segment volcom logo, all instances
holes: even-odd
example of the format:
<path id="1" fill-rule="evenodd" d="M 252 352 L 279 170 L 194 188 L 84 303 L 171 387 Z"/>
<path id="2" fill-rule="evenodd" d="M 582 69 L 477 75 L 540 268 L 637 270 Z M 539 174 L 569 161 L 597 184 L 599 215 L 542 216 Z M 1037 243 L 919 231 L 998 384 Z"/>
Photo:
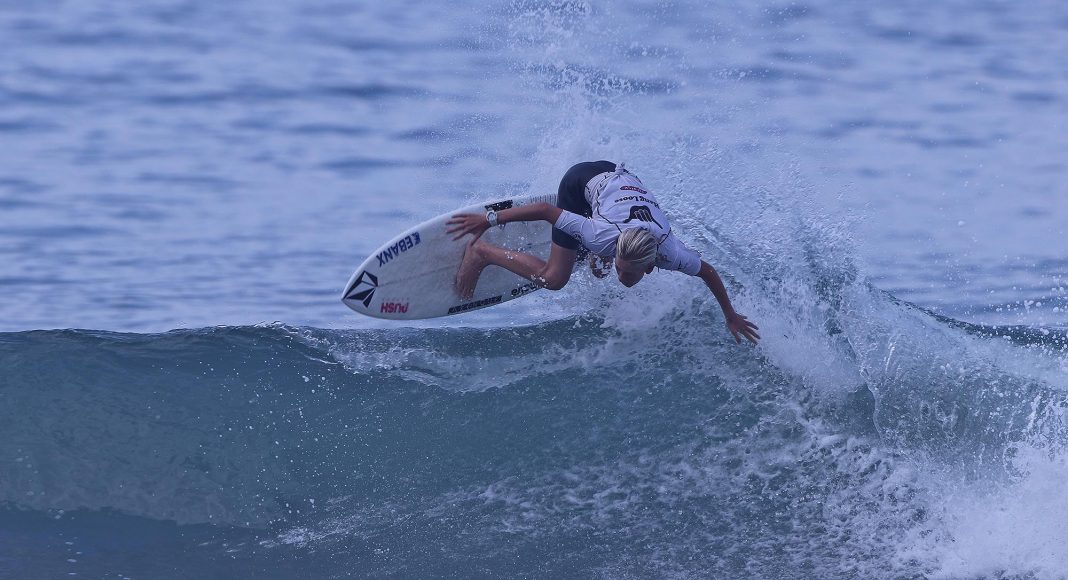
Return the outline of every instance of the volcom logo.
<path id="1" fill-rule="evenodd" d="M 663 230 L 663 226 L 657 222 L 653 217 L 649 206 L 641 205 L 636 206 L 631 206 L 629 217 L 622 223 L 628 223 L 634 220 L 656 223 Z"/>
<path id="2" fill-rule="evenodd" d="M 360 273 L 355 282 L 350 288 L 345 297 L 347 300 L 353 300 L 362 301 L 363 305 L 368 308 L 378 284 L 378 277 L 365 271 Z"/>

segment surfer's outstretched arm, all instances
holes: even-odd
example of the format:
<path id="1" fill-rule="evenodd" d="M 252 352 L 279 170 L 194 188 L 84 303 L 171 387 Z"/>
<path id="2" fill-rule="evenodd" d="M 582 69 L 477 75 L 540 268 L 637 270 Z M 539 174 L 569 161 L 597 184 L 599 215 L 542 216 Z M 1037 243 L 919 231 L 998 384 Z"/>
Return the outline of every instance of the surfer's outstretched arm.
<path id="1" fill-rule="evenodd" d="M 544 203 L 536 203 L 503 210 L 497 212 L 498 223 L 502 225 L 513 222 L 523 222 L 544 220 L 554 225 L 563 210 L 555 206 Z M 453 239 L 458 239 L 468 234 L 473 234 L 476 238 L 481 236 L 490 226 L 485 214 L 457 214 L 448 220 L 446 234 L 456 234 Z"/>
<path id="2" fill-rule="evenodd" d="M 547 262 L 535 256 L 506 249 L 484 242 L 479 239 L 490 226 L 486 216 L 479 214 L 457 214 L 447 222 L 447 233 L 456 234 L 454 240 L 472 234 L 456 277 L 456 290 L 464 298 L 472 298 L 480 273 L 487 265 L 495 265 L 506 269 L 533 282 L 539 287 L 555 290 L 562 288 L 569 280 L 576 258 L 576 251 L 553 244 Z M 498 224 L 511 222 L 544 220 L 554 224 L 562 210 L 554 206 L 542 203 L 512 208 L 498 212 Z"/>
<path id="3" fill-rule="evenodd" d="M 754 344 L 761 338 L 757 332 L 758 328 L 755 324 L 747 320 L 745 316 L 735 311 L 722 280 L 714 268 L 706 262 L 702 261 L 698 275 L 716 298 L 725 316 L 727 328 L 739 344 L 742 336 Z"/>

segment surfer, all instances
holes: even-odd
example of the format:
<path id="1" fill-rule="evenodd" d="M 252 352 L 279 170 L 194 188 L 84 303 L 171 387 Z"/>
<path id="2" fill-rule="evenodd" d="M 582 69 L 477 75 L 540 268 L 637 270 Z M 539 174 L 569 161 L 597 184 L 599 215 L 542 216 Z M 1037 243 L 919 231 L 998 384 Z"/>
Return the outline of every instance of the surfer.
<path id="1" fill-rule="evenodd" d="M 756 325 L 734 310 L 722 281 L 715 269 L 671 234 L 667 217 L 639 179 L 621 165 L 606 161 L 577 163 L 561 179 L 556 206 L 540 203 L 477 214 L 458 214 L 449 219 L 447 232 L 457 239 L 472 234 L 456 276 L 456 291 L 467 300 L 471 298 L 482 271 L 489 265 L 500 266 L 549 290 L 559 290 L 567 284 L 580 254 L 592 253 L 591 268 L 598 277 L 606 276 L 610 264 L 614 263 L 619 282 L 631 288 L 656 267 L 685 273 L 700 278 L 714 295 L 723 311 L 728 329 L 738 343 L 744 337 L 755 344 L 759 338 Z M 529 254 L 508 250 L 481 240 L 482 234 L 493 226 L 543 219 L 553 225 L 551 250 L 548 262 Z"/>

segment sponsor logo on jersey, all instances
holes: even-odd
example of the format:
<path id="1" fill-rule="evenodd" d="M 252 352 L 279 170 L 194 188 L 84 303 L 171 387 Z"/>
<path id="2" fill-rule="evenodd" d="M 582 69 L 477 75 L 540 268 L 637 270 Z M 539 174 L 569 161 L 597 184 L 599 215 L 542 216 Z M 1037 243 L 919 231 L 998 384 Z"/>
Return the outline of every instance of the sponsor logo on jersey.
<path id="1" fill-rule="evenodd" d="M 380 309 L 380 313 L 407 313 L 409 306 L 409 302 L 382 302 Z"/>
<path id="2" fill-rule="evenodd" d="M 498 295 L 496 296 L 452 307 L 448 310 L 448 314 L 453 314 L 483 307 L 499 303 L 502 301 L 503 295 Z"/>
<path id="3" fill-rule="evenodd" d="M 356 280 L 346 293 L 345 300 L 351 300 L 362 301 L 363 305 L 368 308 L 378 284 L 378 277 L 368 272 L 364 271 L 359 274 Z"/>
<path id="4" fill-rule="evenodd" d="M 625 185 L 618 188 L 622 190 L 635 191 L 636 191 L 642 194 L 647 194 L 648 192 L 647 191 L 635 186 Z"/>
<path id="5" fill-rule="evenodd" d="M 399 240 L 391 246 L 377 255 L 378 265 L 382 266 L 402 253 L 407 251 L 420 243 L 421 239 L 419 233 L 415 232 Z"/>
<path id="6" fill-rule="evenodd" d="M 622 223 L 628 223 L 635 220 L 654 223 L 662 229 L 664 229 L 662 225 L 655 221 L 652 215 L 650 208 L 648 206 L 640 205 L 630 207 L 629 217 Z"/>
<path id="7" fill-rule="evenodd" d="M 620 203 L 628 201 L 631 201 L 644 203 L 648 203 L 658 208 L 660 207 L 657 202 L 651 199 L 638 195 L 633 195 L 629 196 L 625 196 L 615 199 L 613 203 Z"/>

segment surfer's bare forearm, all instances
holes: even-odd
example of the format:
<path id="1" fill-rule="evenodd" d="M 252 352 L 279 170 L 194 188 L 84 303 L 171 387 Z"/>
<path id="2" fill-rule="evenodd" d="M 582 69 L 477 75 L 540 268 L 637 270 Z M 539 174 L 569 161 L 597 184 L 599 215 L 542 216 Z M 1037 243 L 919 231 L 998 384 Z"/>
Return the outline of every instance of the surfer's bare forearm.
<path id="1" fill-rule="evenodd" d="M 563 210 L 550 204 L 542 203 L 536 203 L 503 210 L 497 212 L 497 223 L 502 225 L 512 222 L 522 222 L 543 220 L 555 225 Z M 487 215 L 473 214 L 458 214 L 449 219 L 446 224 L 448 234 L 456 234 L 453 239 L 458 239 L 468 234 L 472 234 L 477 238 L 483 234 L 490 226 Z"/>
<path id="2" fill-rule="evenodd" d="M 761 338 L 757 332 L 758 328 L 755 324 L 747 320 L 745 316 L 735 311 L 722 280 L 714 268 L 706 262 L 702 261 L 698 275 L 716 298 L 725 316 L 727 328 L 738 343 L 744 338 L 755 344 Z"/>
<path id="3" fill-rule="evenodd" d="M 725 316 L 735 312 L 726 289 L 717 271 L 710 265 L 706 262 L 702 261 L 700 270 L 698 276 L 702 280 L 712 293 L 717 300 Z"/>
<path id="4" fill-rule="evenodd" d="M 501 224 L 513 222 L 520 222 L 544 220 L 554 225 L 562 212 L 561 209 L 553 205 L 545 203 L 536 203 L 508 209 L 498 212 L 498 220 Z"/>

